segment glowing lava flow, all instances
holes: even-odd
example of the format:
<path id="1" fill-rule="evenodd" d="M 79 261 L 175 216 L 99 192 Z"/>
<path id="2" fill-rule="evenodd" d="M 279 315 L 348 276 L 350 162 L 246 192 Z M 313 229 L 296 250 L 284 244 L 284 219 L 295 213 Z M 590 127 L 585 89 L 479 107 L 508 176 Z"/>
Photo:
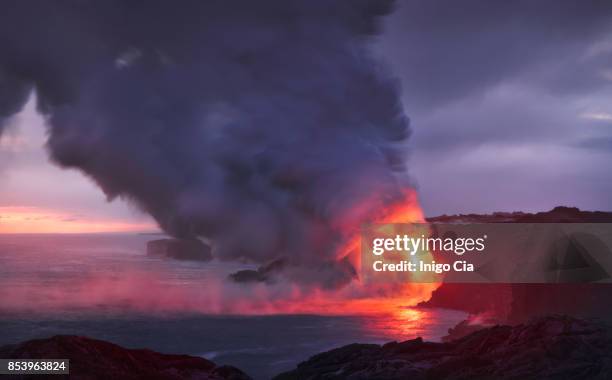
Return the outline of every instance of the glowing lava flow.
<path id="1" fill-rule="evenodd" d="M 382 210 L 373 218 L 372 222 L 378 224 L 409 223 L 424 223 L 425 219 L 422 211 L 419 205 L 415 191 L 411 189 L 404 191 L 402 200 Z M 350 236 L 348 237 L 347 242 L 339 251 L 339 257 L 347 257 L 357 270 L 361 268 L 361 257 L 360 253 L 361 237 L 359 231 L 352 231 Z"/>
<path id="2" fill-rule="evenodd" d="M 436 283 L 407 282 L 401 278 L 383 283 L 365 283 L 358 278 L 340 289 L 304 288 L 296 284 L 282 284 L 282 292 L 273 285 L 257 284 L 248 289 L 249 295 L 232 301 L 232 309 L 224 311 L 252 314 L 288 314 L 301 313 L 327 315 L 360 315 L 389 314 L 392 320 L 404 321 L 407 308 L 430 298 L 432 292 L 440 285 Z M 426 222 L 413 190 L 406 190 L 401 201 L 381 210 L 372 220 L 377 224 L 406 223 L 415 223 Z M 342 245 L 338 251 L 337 260 L 349 259 L 358 273 L 360 273 L 361 241 L 360 231 L 358 227 L 346 235 L 346 244 Z M 411 319 L 418 318 L 421 314 L 414 312 Z M 412 321 L 413 325 L 419 321 Z"/>
<path id="3" fill-rule="evenodd" d="M 366 314 L 374 312 L 394 314 L 400 312 L 407 306 L 412 306 L 431 297 L 431 293 L 440 285 L 436 283 L 425 283 L 407 282 L 399 280 L 397 282 L 380 284 L 365 284 L 359 280 L 353 282 L 345 288 L 332 294 L 322 291 L 317 295 L 309 297 L 308 302 L 304 302 L 294 311 L 333 314 Z M 425 219 L 414 190 L 408 189 L 404 193 L 401 201 L 381 210 L 372 220 L 377 224 L 408 223 L 424 223 Z M 348 258 L 359 274 L 361 269 L 361 237 L 359 231 L 353 231 L 348 235 L 347 242 L 339 251 L 338 259 Z M 284 304 L 283 309 L 292 307 Z"/>

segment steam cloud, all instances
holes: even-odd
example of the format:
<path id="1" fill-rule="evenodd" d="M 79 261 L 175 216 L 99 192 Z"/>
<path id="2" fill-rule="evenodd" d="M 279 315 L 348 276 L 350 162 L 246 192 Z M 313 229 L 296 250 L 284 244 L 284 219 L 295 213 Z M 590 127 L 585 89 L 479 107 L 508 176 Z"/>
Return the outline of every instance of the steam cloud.
<path id="1" fill-rule="evenodd" d="M 244 259 L 262 263 L 282 256 L 309 268 L 324 268 L 317 279 L 330 288 L 349 282 L 354 273 L 350 264 L 336 253 L 339 245 L 351 229 L 355 229 L 384 206 L 399 200 L 409 184 L 401 148 L 409 134 L 408 119 L 403 115 L 395 82 L 369 53 L 368 42 L 378 33 L 380 18 L 392 10 L 392 2 L 375 0 L 305 1 L 146 1 L 8 0 L 0 13 L 0 119 L 20 111 L 32 90 L 36 91 L 39 111 L 47 117 L 51 158 L 62 167 L 78 169 L 94 180 L 109 198 L 126 198 L 154 217 L 164 230 L 175 237 L 203 237 L 212 242 L 215 256 L 225 260 Z"/>

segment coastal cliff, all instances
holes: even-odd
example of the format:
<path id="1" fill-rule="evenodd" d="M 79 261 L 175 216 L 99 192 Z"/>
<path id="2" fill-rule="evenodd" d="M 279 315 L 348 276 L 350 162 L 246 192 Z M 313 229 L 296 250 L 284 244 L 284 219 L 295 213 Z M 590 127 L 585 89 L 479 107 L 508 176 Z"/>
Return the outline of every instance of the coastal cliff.
<path id="1" fill-rule="evenodd" d="M 532 318 L 552 314 L 562 314 L 585 318 L 595 318 L 612 319 L 612 299 L 611 295 L 612 283 L 587 283 L 514 284 L 489 284 L 445 283 L 432 293 L 430 300 L 420 303 L 419 307 L 431 307 L 452 309 L 465 311 L 473 315 L 486 314 L 502 323 L 517 323 L 524 322 Z M 489 214 L 477 214 L 445 215 L 426 219 L 431 223 L 612 223 L 612 212 L 594 211 L 584 211 L 577 208 L 559 206 L 549 211 L 536 213 L 514 212 L 510 213 L 500 212 Z"/>

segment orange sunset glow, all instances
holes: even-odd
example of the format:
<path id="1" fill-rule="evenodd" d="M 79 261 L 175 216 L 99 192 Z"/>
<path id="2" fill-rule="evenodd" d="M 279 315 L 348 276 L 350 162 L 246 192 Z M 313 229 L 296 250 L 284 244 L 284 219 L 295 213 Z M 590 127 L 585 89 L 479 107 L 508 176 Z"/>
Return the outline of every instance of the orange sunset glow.
<path id="1" fill-rule="evenodd" d="M 157 229 L 152 223 L 133 223 L 115 220 L 92 219 L 78 215 L 70 214 L 61 211 L 31 207 L 0 207 L 0 233 L 100 233 L 153 231 Z"/>

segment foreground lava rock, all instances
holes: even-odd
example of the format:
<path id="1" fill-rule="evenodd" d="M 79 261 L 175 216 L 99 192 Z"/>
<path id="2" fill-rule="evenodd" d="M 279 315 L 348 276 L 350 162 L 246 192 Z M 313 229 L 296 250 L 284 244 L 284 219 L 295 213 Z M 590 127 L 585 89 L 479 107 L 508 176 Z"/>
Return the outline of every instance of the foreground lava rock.
<path id="1" fill-rule="evenodd" d="M 392 380 L 409 379 L 413 380 L 428 379 L 460 380 L 497 379 L 612 379 L 612 341 L 605 326 L 568 317 L 545 317 L 519 326 L 496 326 L 478 331 L 459 339 L 444 343 L 423 342 L 420 338 L 399 343 L 393 342 L 382 346 L 371 344 L 352 344 L 317 355 L 302 363 L 294 370 L 277 376 L 274 380 L 329 380 L 340 379 L 355 380 L 378 379 Z"/>
<path id="2" fill-rule="evenodd" d="M 107 379 L 127 379 L 173 380 L 184 379 L 221 380 L 247 380 L 251 378 L 235 367 L 225 366 L 217 366 L 212 362 L 202 358 L 183 355 L 168 355 L 142 349 L 127 349 L 108 342 L 83 337 L 71 336 L 56 336 L 48 339 L 32 340 L 16 345 L 0 347 L 0 358 L 23 359 L 36 359 L 40 358 L 51 359 L 70 359 L 70 379 L 82 380 Z M 42 375 L 11 376 L 11 379 L 39 379 Z M 53 379 L 68 378 L 68 375 L 54 375 Z"/>

